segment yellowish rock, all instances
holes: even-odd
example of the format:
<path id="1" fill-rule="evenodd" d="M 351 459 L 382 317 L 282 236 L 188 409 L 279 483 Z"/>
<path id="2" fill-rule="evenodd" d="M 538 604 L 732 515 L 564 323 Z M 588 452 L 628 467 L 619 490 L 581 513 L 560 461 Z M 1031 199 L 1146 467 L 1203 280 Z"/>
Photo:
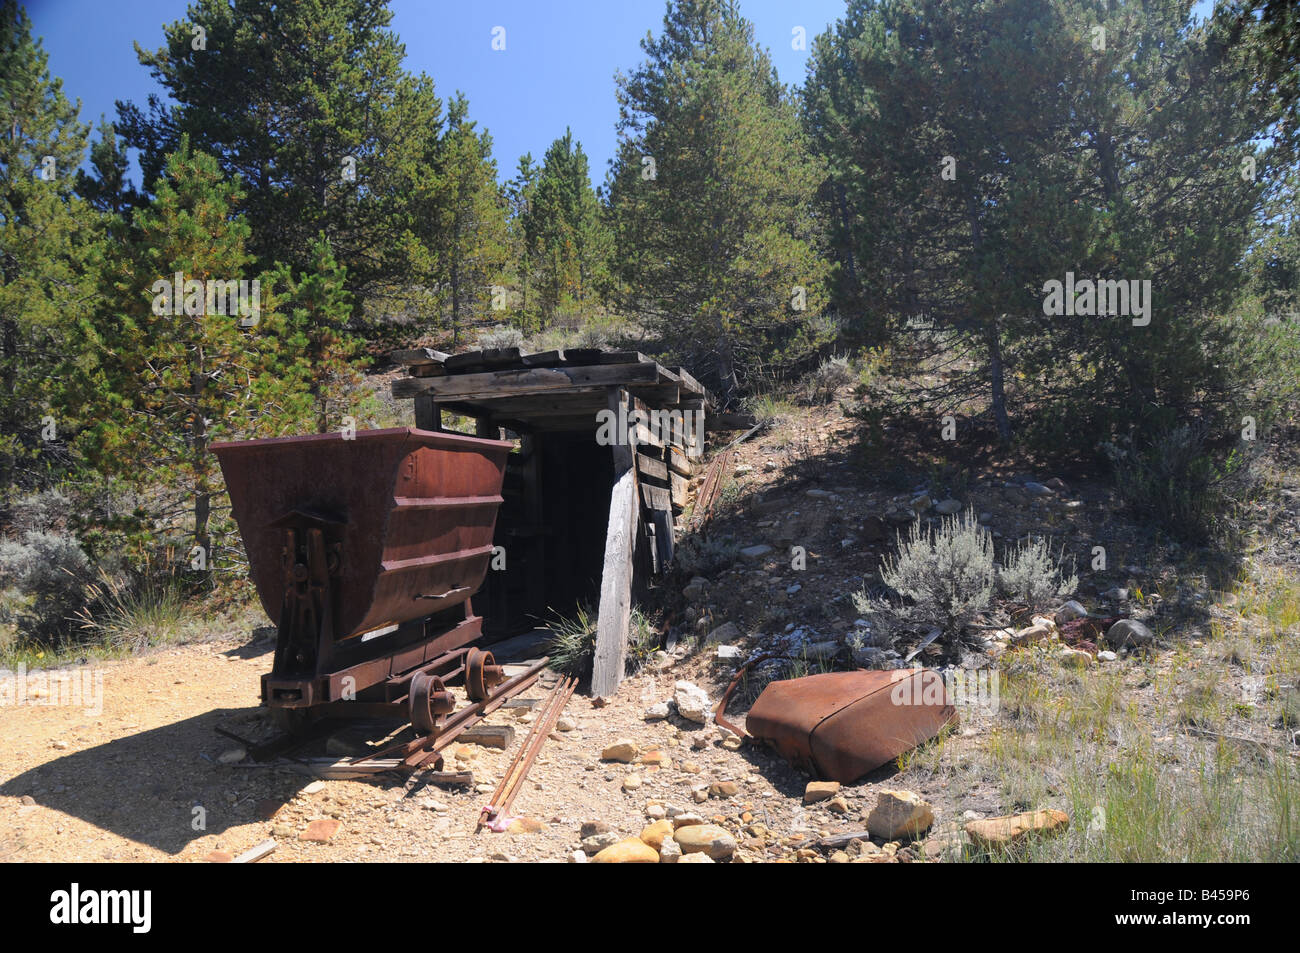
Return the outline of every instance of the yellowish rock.
<path id="1" fill-rule="evenodd" d="M 666 838 L 672 837 L 675 828 L 671 820 L 663 819 L 645 827 L 640 833 L 640 839 L 655 850 L 660 851 Z"/>
<path id="2" fill-rule="evenodd" d="M 627 838 L 599 851 L 592 859 L 592 863 L 659 863 L 659 853 L 639 838 Z"/>
<path id="3" fill-rule="evenodd" d="M 639 745 L 631 739 L 621 739 L 606 747 L 602 752 L 601 759 L 607 761 L 614 761 L 626 763 L 633 763 L 640 753 Z"/>
<path id="4" fill-rule="evenodd" d="M 703 852 L 715 860 L 724 859 L 733 855 L 737 845 L 735 838 L 727 831 L 718 825 L 705 823 L 679 827 L 675 831 L 673 836 L 685 856 Z"/>
<path id="5" fill-rule="evenodd" d="M 833 781 L 814 781 L 807 784 L 804 795 L 804 804 L 810 804 L 833 798 L 839 791 L 841 786 L 839 782 Z"/>

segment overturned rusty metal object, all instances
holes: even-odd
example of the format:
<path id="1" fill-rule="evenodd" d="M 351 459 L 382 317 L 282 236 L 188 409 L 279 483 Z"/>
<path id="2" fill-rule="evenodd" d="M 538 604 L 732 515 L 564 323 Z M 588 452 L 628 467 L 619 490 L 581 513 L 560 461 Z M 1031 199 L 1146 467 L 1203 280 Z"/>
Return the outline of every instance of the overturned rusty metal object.
<path id="1" fill-rule="evenodd" d="M 746 730 L 737 729 L 724 718 L 726 703 L 748 664 L 737 673 L 714 714 L 718 724 L 734 732 L 769 744 L 786 759 L 819 778 L 850 783 L 938 734 L 945 725 L 958 719 L 941 675 L 929 669 L 867 670 L 828 673 L 771 682 L 757 698 L 746 717 Z"/>

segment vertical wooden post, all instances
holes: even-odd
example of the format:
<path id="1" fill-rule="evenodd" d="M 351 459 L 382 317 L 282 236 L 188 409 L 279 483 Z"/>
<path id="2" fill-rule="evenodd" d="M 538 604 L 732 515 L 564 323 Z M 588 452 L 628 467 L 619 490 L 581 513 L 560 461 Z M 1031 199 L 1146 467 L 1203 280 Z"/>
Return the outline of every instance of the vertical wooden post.
<path id="1" fill-rule="evenodd" d="M 441 410 L 431 396 L 421 395 L 414 398 L 415 424 L 417 429 L 429 431 L 442 431 Z"/>
<path id="2" fill-rule="evenodd" d="M 599 697 L 613 696 L 623 678 L 631 608 L 633 566 L 637 535 L 639 504 L 634 449 L 616 425 L 616 440 L 611 448 L 614 464 L 614 479 L 610 502 L 598 616 L 596 645 L 593 663 L 592 694 Z M 613 412 L 618 423 L 625 421 L 631 409 L 629 395 L 624 389 L 610 388 L 608 394 L 608 409 Z"/>

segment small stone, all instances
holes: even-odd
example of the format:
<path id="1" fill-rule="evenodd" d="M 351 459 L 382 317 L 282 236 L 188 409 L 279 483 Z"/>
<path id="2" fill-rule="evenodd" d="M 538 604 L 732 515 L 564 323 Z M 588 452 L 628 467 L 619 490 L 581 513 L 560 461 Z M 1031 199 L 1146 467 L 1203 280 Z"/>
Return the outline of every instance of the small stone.
<path id="1" fill-rule="evenodd" d="M 682 856 L 682 852 L 680 847 L 672 837 L 665 837 L 662 842 L 659 853 L 660 863 L 678 863 Z"/>
<path id="2" fill-rule="evenodd" d="M 1095 664 L 1095 660 L 1090 652 L 1069 648 L 1063 648 L 1058 655 L 1058 661 L 1064 666 L 1074 668 L 1086 668 Z"/>
<path id="3" fill-rule="evenodd" d="M 673 821 L 675 828 L 704 824 L 706 820 L 697 813 L 691 812 L 679 812 L 675 814 L 670 810 L 669 816 Z"/>
<path id="4" fill-rule="evenodd" d="M 741 738 L 733 735 L 733 736 L 723 739 L 721 745 L 725 750 L 734 751 L 739 750 L 743 743 Z"/>
<path id="5" fill-rule="evenodd" d="M 729 858 L 736 850 L 736 840 L 728 831 L 714 824 L 708 823 L 677 827 L 672 838 L 677 842 L 685 856 L 702 853 L 715 860 Z"/>
<path id="6" fill-rule="evenodd" d="M 608 833 L 611 829 L 606 822 L 597 820 L 585 822 L 580 826 L 580 837 L 584 839 L 600 834 Z"/>
<path id="7" fill-rule="evenodd" d="M 602 849 L 592 857 L 592 863 L 659 863 L 659 853 L 638 838 L 628 838 L 617 842 Z"/>
<path id="8" fill-rule="evenodd" d="M 693 853 L 681 857 L 677 862 L 680 863 L 713 863 L 715 862 L 709 855 L 702 853 Z"/>
<path id="9" fill-rule="evenodd" d="M 917 837 L 929 828 L 934 822 L 933 808 L 919 794 L 906 790 L 886 790 L 879 791 L 877 803 L 867 818 L 867 829 L 873 836 L 891 840 L 901 837 Z"/>
<path id="10" fill-rule="evenodd" d="M 588 863 L 588 856 L 583 850 L 574 850 L 568 856 L 568 862 L 573 863 Z"/>
<path id="11" fill-rule="evenodd" d="M 312 842 L 327 842 L 335 835 L 341 826 L 340 820 L 331 818 L 324 818 L 311 821 L 306 828 L 299 836 L 300 840 Z"/>
<path id="12" fill-rule="evenodd" d="M 1112 662 L 1117 660 L 1117 654 L 1113 652 L 1104 650 L 1098 652 L 1096 657 L 1099 662 Z"/>
<path id="13" fill-rule="evenodd" d="M 740 556 L 746 560 L 752 562 L 756 562 L 773 551 L 773 547 L 766 544 L 758 544 L 740 549 Z"/>
<path id="14" fill-rule="evenodd" d="M 671 766 L 671 760 L 667 754 L 660 750 L 654 749 L 641 755 L 638 762 L 647 766 L 665 768 Z"/>
<path id="15" fill-rule="evenodd" d="M 850 857 L 844 850 L 839 850 L 832 853 L 828 860 L 829 863 L 834 864 L 850 863 Z"/>
<path id="16" fill-rule="evenodd" d="M 708 788 L 708 792 L 711 797 L 725 799 L 733 796 L 739 791 L 739 785 L 734 781 L 721 781 L 712 783 Z"/>
<path id="17" fill-rule="evenodd" d="M 311 782 L 304 787 L 301 793 L 308 795 L 313 795 L 325 789 L 325 782 L 322 780 L 317 780 Z"/>
<path id="18" fill-rule="evenodd" d="M 637 774 L 629 774 L 623 779 L 622 788 L 625 792 L 630 792 L 639 789 L 642 784 L 642 779 Z"/>
<path id="19" fill-rule="evenodd" d="M 1112 648 L 1137 647 L 1149 645 L 1154 642 L 1155 635 L 1147 626 L 1137 620 L 1125 619 L 1114 623 L 1106 633 L 1105 640 Z"/>
<path id="20" fill-rule="evenodd" d="M 699 774 L 702 770 L 700 765 L 691 761 L 683 761 L 679 769 L 684 773 L 689 774 Z"/>
<path id="21" fill-rule="evenodd" d="M 701 724 L 708 724 L 711 714 L 711 708 L 708 695 L 702 688 L 688 681 L 677 681 L 674 686 L 674 703 L 680 716 L 684 719 Z"/>
<path id="22" fill-rule="evenodd" d="M 1129 590 L 1126 588 L 1114 587 L 1100 594 L 1102 598 L 1116 602 L 1126 601 L 1129 597 Z"/>
<path id="23" fill-rule="evenodd" d="M 527 817 L 517 817 L 512 820 L 507 829 L 507 833 L 514 834 L 531 834 L 540 833 L 546 829 L 546 825 L 541 821 L 535 818 Z"/>
<path id="24" fill-rule="evenodd" d="M 661 721 L 667 719 L 671 713 L 668 702 L 658 702 L 645 710 L 644 717 L 646 721 Z"/>
<path id="25" fill-rule="evenodd" d="M 226 765 L 238 763 L 245 759 L 247 752 L 243 747 L 236 747 L 222 752 L 218 757 L 218 762 Z M 65 741 L 62 745 L 65 749 L 67 745 Z M 56 748 L 61 743 L 56 743 Z"/>
<path id="26" fill-rule="evenodd" d="M 827 809 L 833 813 L 840 814 L 845 814 L 849 812 L 850 807 L 847 801 L 841 796 L 836 795 L 827 802 Z"/>
<path id="27" fill-rule="evenodd" d="M 211 863 L 233 863 L 234 857 L 231 852 L 224 850 L 217 849 L 209 852 L 204 858 L 205 861 Z"/>
<path id="28" fill-rule="evenodd" d="M 1053 633 L 1051 628 L 1041 625 L 1032 625 L 1016 632 L 1010 643 L 1016 646 L 1024 646 L 1052 639 Z"/>
<path id="29" fill-rule="evenodd" d="M 706 644 L 732 643 L 741 640 L 744 634 L 737 624 L 733 622 L 727 622 L 709 631 L 705 640 Z"/>
<path id="30" fill-rule="evenodd" d="M 1057 810 L 1038 810 L 1014 815 L 969 821 L 965 825 L 965 831 L 976 845 L 985 848 L 1003 848 L 1015 845 L 1036 837 L 1057 835 L 1068 829 L 1069 819 L 1064 812 Z"/>
<path id="31" fill-rule="evenodd" d="M 692 787 L 692 798 L 697 803 L 702 803 L 708 800 L 709 794 L 708 786 L 700 784 Z"/>
<path id="32" fill-rule="evenodd" d="M 1057 624 L 1063 624 L 1081 618 L 1086 617 L 1088 613 L 1085 607 L 1077 601 L 1071 600 L 1063 604 L 1057 611 L 1055 615 Z"/>
<path id="33" fill-rule="evenodd" d="M 808 783 L 805 789 L 803 801 L 806 805 L 830 799 L 838 793 L 841 786 L 839 782 L 833 781 L 814 781 Z"/>
<path id="34" fill-rule="evenodd" d="M 570 732 L 574 730 L 578 727 L 578 723 L 571 717 L 563 716 L 557 720 L 556 729 L 561 732 Z"/>
<path id="35" fill-rule="evenodd" d="M 582 838 L 581 843 L 582 850 L 589 855 L 594 855 L 607 848 L 620 842 L 621 838 L 616 832 L 607 831 Z"/>
<path id="36" fill-rule="evenodd" d="M 640 753 L 640 747 L 636 742 L 630 739 L 621 739 L 604 748 L 601 755 L 601 760 L 628 763 L 634 762 Z"/>
<path id="37" fill-rule="evenodd" d="M 962 509 L 962 505 L 958 500 L 949 498 L 941 501 L 935 504 L 935 511 L 942 515 L 954 515 Z"/>
<path id="38" fill-rule="evenodd" d="M 672 821 L 664 819 L 647 826 L 641 831 L 639 836 L 642 841 L 657 851 L 661 850 L 664 840 L 672 838 L 675 828 Z"/>

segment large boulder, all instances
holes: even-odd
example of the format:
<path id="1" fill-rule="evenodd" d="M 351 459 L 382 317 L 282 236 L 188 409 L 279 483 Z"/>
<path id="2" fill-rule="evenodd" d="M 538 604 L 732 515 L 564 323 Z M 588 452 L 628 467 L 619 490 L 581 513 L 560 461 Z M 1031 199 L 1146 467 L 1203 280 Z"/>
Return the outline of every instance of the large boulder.
<path id="1" fill-rule="evenodd" d="M 684 719 L 701 724 L 708 724 L 711 714 L 711 706 L 707 692 L 693 683 L 686 681 L 677 681 L 674 686 L 674 695 L 673 699 L 679 715 Z"/>

